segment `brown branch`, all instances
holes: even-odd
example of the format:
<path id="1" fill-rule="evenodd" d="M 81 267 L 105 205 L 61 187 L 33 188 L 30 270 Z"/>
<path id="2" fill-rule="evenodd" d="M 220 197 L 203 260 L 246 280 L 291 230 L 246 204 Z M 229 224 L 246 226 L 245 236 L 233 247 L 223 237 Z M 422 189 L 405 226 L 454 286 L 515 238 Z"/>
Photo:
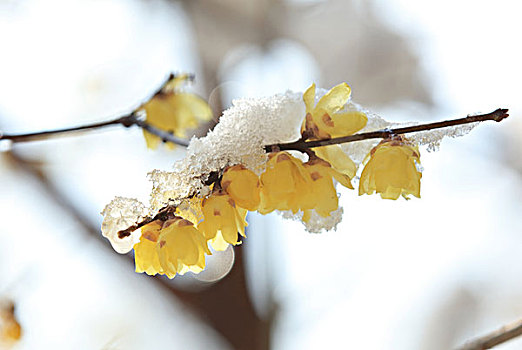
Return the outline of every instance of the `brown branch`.
<path id="1" fill-rule="evenodd" d="M 318 147 L 351 142 L 373 139 L 383 139 L 395 135 L 424 131 L 464 124 L 492 120 L 499 122 L 508 117 L 508 109 L 502 109 L 500 108 L 492 112 L 480 115 L 470 116 L 463 118 L 431 123 L 393 129 L 388 129 L 369 132 L 335 138 L 309 141 L 301 139 L 295 142 L 275 144 L 265 146 L 266 152 L 293 150 L 304 152 L 308 149 Z"/>
<path id="2" fill-rule="evenodd" d="M 0 140 L 9 140 L 14 143 L 35 141 L 42 140 L 46 140 L 53 137 L 62 136 L 71 136 L 78 132 L 103 128 L 110 126 L 117 125 L 128 127 L 135 125 L 161 138 L 165 142 L 170 142 L 184 147 L 188 147 L 188 141 L 175 136 L 173 134 L 160 129 L 153 126 L 136 116 L 137 111 L 143 106 L 144 102 L 138 108 L 127 114 L 111 120 L 71 127 L 31 133 L 17 134 L 2 134 L 0 131 Z M 174 74 L 170 74 L 169 76 L 145 103 L 149 101 L 155 96 L 163 92 L 164 89 L 174 77 Z M 194 77 L 190 75 L 186 78 L 190 80 Z"/>
<path id="3" fill-rule="evenodd" d="M 147 216 L 141 221 L 125 229 L 118 231 L 118 238 L 122 239 L 132 234 L 136 230 L 156 220 L 165 221 L 171 218 L 175 213 L 176 207 L 171 205 L 166 205 L 158 211 L 157 215 L 151 216 Z M 209 186 L 219 180 L 220 182 L 220 176 L 218 172 L 211 172 L 205 182 L 204 181 L 205 185 Z M 193 193 L 190 197 L 194 196 L 197 193 Z"/>
<path id="4" fill-rule="evenodd" d="M 504 343 L 512 339 L 522 335 L 522 319 L 512 323 L 504 326 L 495 331 L 471 341 L 470 341 L 455 350 L 481 350 L 490 349 L 496 346 Z"/>

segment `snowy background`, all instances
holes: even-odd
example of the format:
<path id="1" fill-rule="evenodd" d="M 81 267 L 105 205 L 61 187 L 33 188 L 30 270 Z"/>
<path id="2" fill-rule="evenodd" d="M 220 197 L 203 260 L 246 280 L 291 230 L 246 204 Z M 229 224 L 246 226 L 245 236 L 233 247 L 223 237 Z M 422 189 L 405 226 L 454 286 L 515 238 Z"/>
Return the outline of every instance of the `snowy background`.
<path id="1" fill-rule="evenodd" d="M 320 235 L 307 234 L 300 224 L 276 216 L 249 215 L 248 240 L 242 249 L 248 295 L 257 316 L 268 324 L 271 349 L 353 348 L 358 349 L 447 349 L 522 316 L 522 159 L 520 138 L 522 134 L 520 87 L 522 54 L 519 43 L 522 26 L 518 2 L 375 0 L 331 1 L 263 0 L 257 1 L 23 0 L 1 0 L 0 5 L 0 130 L 12 133 L 35 131 L 104 120 L 136 107 L 172 71 L 188 71 L 196 73 L 195 91 L 209 100 L 216 111 L 228 107 L 233 97 L 264 96 L 292 89 L 301 92 L 314 82 L 325 89 L 345 80 L 352 86 L 354 100 L 392 121 L 423 121 L 440 120 L 509 107 L 511 117 L 499 124 L 487 121 L 463 138 L 444 141 L 439 152 L 423 154 L 422 199 L 386 201 L 340 189 L 345 216 L 337 231 Z M 180 296 L 184 292 L 213 288 L 189 276 L 165 283 L 133 272 L 133 266 L 88 228 L 100 226 L 100 211 L 116 194 L 147 200 L 150 187 L 145 174 L 153 168 L 168 169 L 184 151 L 147 150 L 140 130 L 116 127 L 75 137 L 15 145 L 0 143 L 0 298 L 14 300 L 25 335 L 14 349 L 230 349 L 233 342 Z M 210 264 L 216 273 L 201 279 L 218 280 L 228 272 L 234 254 L 227 252 Z M 518 349 L 522 340 L 514 340 L 498 349 Z M 213 312 L 227 305 L 214 305 L 206 311 Z M 226 322 L 241 322 L 231 317 Z"/>

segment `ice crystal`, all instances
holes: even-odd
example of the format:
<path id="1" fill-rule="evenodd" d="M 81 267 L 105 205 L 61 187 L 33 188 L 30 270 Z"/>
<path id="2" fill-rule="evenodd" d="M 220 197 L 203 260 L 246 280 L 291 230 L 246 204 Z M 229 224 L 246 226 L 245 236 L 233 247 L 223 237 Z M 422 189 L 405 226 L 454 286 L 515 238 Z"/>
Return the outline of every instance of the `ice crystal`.
<path id="1" fill-rule="evenodd" d="M 428 152 L 438 151 L 442 140 L 446 137 L 454 138 L 463 136 L 467 134 L 476 127 L 480 123 L 471 123 L 467 124 L 431 130 L 408 134 L 407 138 L 416 144 L 426 146 Z"/>
<path id="2" fill-rule="evenodd" d="M 115 197 L 104 209 L 101 213 L 104 217 L 101 228 L 102 234 L 109 240 L 116 251 L 121 254 L 125 254 L 131 250 L 135 243 L 139 242 L 140 234 L 139 229 L 129 236 L 122 238 L 118 238 L 118 232 L 127 228 L 135 224 L 144 218 L 147 213 L 145 205 L 136 199 L 132 198 L 119 197 Z"/>
<path id="3" fill-rule="evenodd" d="M 331 212 L 329 216 L 325 217 L 320 216 L 315 210 L 311 210 L 312 213 L 307 223 L 302 220 L 303 214 L 301 211 L 295 214 L 290 211 L 282 211 L 278 213 L 284 218 L 302 222 L 307 232 L 312 233 L 318 234 L 324 231 L 336 230 L 338 224 L 341 222 L 344 210 L 340 205 L 337 210 Z"/>

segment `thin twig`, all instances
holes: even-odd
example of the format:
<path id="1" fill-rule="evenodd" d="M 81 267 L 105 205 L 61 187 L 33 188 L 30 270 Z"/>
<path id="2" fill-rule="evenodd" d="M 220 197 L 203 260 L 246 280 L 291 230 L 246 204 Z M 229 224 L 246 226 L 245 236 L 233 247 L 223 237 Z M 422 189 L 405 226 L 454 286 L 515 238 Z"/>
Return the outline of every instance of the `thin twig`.
<path id="1" fill-rule="evenodd" d="M 145 103 L 130 113 L 124 115 L 117 118 L 102 122 L 98 122 L 79 126 L 51 130 L 31 133 L 17 134 L 2 134 L 0 131 L 0 140 L 9 140 L 14 143 L 35 141 L 42 140 L 46 140 L 50 138 L 61 136 L 71 136 L 78 132 L 89 130 L 93 130 L 115 125 L 120 125 L 125 127 L 129 127 L 135 125 L 161 138 L 163 142 L 170 142 L 184 147 L 188 147 L 188 142 L 185 140 L 175 136 L 171 133 L 162 130 L 151 125 L 138 117 L 137 117 L 136 113 Z M 172 73 L 153 94 L 147 101 L 147 102 L 155 96 L 161 93 L 167 84 L 175 77 Z M 193 79 L 193 76 L 188 76 L 187 80 Z"/>
<path id="2" fill-rule="evenodd" d="M 500 108 L 492 112 L 480 115 L 470 116 L 463 118 L 431 123 L 393 129 L 380 130 L 335 138 L 309 141 L 300 140 L 293 142 L 269 145 L 265 146 L 265 150 L 269 152 L 291 150 L 295 150 L 305 152 L 306 149 L 337 144 L 359 141 L 371 139 L 383 139 L 395 135 L 417 132 L 477 122 L 492 120 L 499 122 L 509 116 L 508 109 L 502 109 Z"/>
<path id="3" fill-rule="evenodd" d="M 468 342 L 462 346 L 457 348 L 456 350 L 481 350 L 490 349 L 496 346 L 506 342 L 512 339 L 522 335 L 522 319 L 512 323 L 504 326 L 495 331 L 471 341 Z"/>

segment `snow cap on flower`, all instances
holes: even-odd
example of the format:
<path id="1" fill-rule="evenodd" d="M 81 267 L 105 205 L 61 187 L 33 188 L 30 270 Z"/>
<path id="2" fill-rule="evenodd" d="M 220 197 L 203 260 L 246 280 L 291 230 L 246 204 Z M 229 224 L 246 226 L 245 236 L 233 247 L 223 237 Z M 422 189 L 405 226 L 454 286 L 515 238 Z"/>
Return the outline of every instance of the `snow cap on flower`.
<path id="1" fill-rule="evenodd" d="M 108 239 L 115 251 L 121 254 L 125 254 L 132 250 L 135 243 L 139 242 L 140 235 L 139 231 L 135 231 L 129 235 L 124 237 L 119 237 L 118 233 L 120 230 L 124 230 L 135 224 L 146 216 L 147 212 L 145 205 L 136 199 L 123 197 L 115 197 L 104 209 L 101 213 L 104 217 L 101 227 L 102 235 Z"/>

